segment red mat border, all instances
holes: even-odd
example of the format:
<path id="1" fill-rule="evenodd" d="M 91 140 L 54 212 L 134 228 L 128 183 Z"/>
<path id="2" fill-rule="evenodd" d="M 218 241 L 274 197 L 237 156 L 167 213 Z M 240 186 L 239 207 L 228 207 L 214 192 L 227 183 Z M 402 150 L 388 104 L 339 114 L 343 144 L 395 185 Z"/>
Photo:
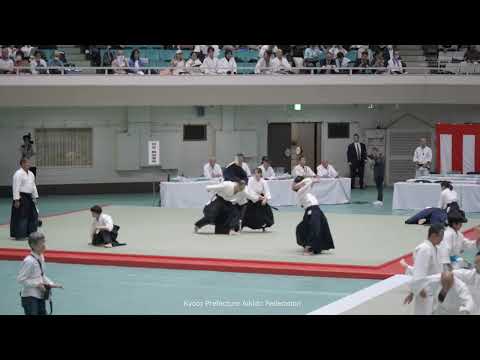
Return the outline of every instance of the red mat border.
<path id="1" fill-rule="evenodd" d="M 286 275 L 305 276 L 334 277 L 383 280 L 397 274 L 404 274 L 403 268 L 399 265 L 399 260 L 405 258 L 410 264 L 412 261 L 412 253 L 394 259 L 380 265 L 370 266 L 334 264 L 318 264 L 295 262 L 233 259 L 163 256 L 131 254 L 120 254 L 89 252 L 76 252 L 52 250 L 48 250 L 46 257 L 49 262 L 75 264 L 134 267 L 213 271 Z M 0 248 L 0 260 L 22 260 L 30 252 L 26 249 Z M 72 213 L 84 211 L 89 209 L 84 209 L 47 216 L 45 217 L 54 217 Z M 465 236 L 473 232 L 474 228 L 464 231 Z"/>

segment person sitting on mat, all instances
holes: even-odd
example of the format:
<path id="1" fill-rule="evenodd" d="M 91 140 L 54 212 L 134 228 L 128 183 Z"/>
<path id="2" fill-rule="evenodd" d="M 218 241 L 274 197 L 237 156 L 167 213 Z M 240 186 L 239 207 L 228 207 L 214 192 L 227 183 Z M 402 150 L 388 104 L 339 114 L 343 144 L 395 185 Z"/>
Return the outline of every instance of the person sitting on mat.
<path id="1" fill-rule="evenodd" d="M 301 176 L 297 176 L 292 185 L 292 190 L 297 192 L 298 200 L 300 204 L 305 210 L 303 220 L 296 226 L 296 234 L 297 244 L 304 248 L 304 255 L 310 255 L 319 254 L 323 251 L 335 248 L 327 220 L 322 210 L 321 210 L 317 199 L 310 191 L 312 184 L 319 181 L 319 179 L 305 178 Z"/>
<path id="2" fill-rule="evenodd" d="M 259 167 L 254 170 L 254 176 L 250 180 L 247 187 L 249 192 L 263 197 L 263 200 L 259 200 L 255 202 L 251 200 L 248 201 L 247 205 L 243 207 L 242 227 L 248 227 L 252 229 L 262 229 L 265 233 L 265 229 L 273 225 L 274 221 L 272 209 L 268 203 L 271 199 L 271 196 L 268 184 L 263 177 L 263 170 Z"/>
<path id="3" fill-rule="evenodd" d="M 206 186 L 207 191 L 215 194 L 215 198 L 206 205 L 203 210 L 204 217 L 195 223 L 194 232 L 197 233 L 199 229 L 208 224 L 215 225 L 215 234 L 232 234 L 232 231 L 236 231 L 241 229 L 240 218 L 241 220 L 241 206 L 245 204 L 247 200 L 258 201 L 263 201 L 263 197 L 251 193 L 247 191 L 245 181 L 234 177 L 231 181 L 225 181 L 219 184 L 210 185 Z"/>
<path id="4" fill-rule="evenodd" d="M 118 246 L 127 245 L 124 243 L 118 243 L 117 241 L 119 226 L 114 225 L 112 217 L 106 214 L 102 213 L 102 208 L 98 205 L 94 205 L 90 210 L 92 214 L 93 219 L 91 231 L 91 244 L 95 246 L 103 246 L 106 248 L 110 248 L 114 246 Z"/>

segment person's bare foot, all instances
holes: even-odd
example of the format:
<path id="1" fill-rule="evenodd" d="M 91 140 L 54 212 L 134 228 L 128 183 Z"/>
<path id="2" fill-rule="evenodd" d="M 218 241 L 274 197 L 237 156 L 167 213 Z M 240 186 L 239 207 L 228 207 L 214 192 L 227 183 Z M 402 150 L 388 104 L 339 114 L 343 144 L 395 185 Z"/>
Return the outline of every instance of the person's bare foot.
<path id="1" fill-rule="evenodd" d="M 400 261 L 400 265 L 405 269 L 409 266 L 407 262 L 406 263 L 405 259 L 402 258 Z"/>
<path id="2" fill-rule="evenodd" d="M 199 230 L 199 227 L 198 226 L 194 226 L 194 233 L 196 233 L 197 234 Z"/>
<path id="3" fill-rule="evenodd" d="M 112 244 L 110 243 L 106 244 L 104 244 L 104 248 L 112 248 Z"/>
<path id="4" fill-rule="evenodd" d="M 421 225 L 425 224 L 427 220 L 425 219 L 420 219 L 419 221 L 418 219 L 418 224 Z"/>

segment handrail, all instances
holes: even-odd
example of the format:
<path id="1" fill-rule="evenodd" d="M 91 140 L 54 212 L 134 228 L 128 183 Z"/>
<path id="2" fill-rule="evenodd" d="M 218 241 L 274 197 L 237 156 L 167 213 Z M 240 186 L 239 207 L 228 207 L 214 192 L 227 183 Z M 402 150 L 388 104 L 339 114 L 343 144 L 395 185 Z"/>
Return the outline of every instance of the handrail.
<path id="1" fill-rule="evenodd" d="M 115 75 L 138 75 L 138 71 L 146 75 L 158 75 L 159 71 L 163 75 L 171 75 L 173 76 L 186 74 L 193 75 L 209 75 L 214 76 L 225 75 L 232 76 L 224 71 L 231 71 L 230 67 L 217 67 L 214 69 L 209 68 L 193 67 L 153 66 L 149 66 L 137 68 L 131 67 L 76 67 L 49 66 L 45 67 L 35 67 L 34 70 L 43 73 L 34 75 L 67 75 L 72 72 L 82 73 L 84 71 L 94 72 L 98 75 L 111 75 L 112 70 Z M 260 72 L 254 75 L 321 75 L 326 73 L 341 75 L 389 75 L 393 74 L 395 69 L 391 69 L 387 67 L 338 67 L 332 65 L 329 67 L 293 67 L 289 69 L 283 68 L 264 67 L 260 68 Z M 480 64 L 476 63 L 451 63 L 447 68 L 441 67 L 403 67 L 401 75 L 446 75 L 445 72 L 460 75 L 480 74 Z M 32 71 L 32 66 L 24 66 L 20 67 L 14 66 L 14 74 L 0 74 L 3 75 L 23 75 Z M 237 66 L 237 72 L 235 76 L 253 75 L 241 73 L 241 70 L 255 71 L 256 67 Z M 60 73 L 50 73 L 51 70 L 59 70 Z M 102 73 L 97 73 L 98 69 Z"/>

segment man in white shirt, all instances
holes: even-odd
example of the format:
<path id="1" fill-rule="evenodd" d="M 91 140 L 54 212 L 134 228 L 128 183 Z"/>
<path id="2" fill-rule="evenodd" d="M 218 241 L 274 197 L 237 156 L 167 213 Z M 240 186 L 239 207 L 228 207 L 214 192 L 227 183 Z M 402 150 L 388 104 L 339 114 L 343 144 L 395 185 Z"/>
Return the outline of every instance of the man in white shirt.
<path id="1" fill-rule="evenodd" d="M 60 285 L 55 283 L 47 277 L 45 273 L 46 269 L 45 262 L 44 253 L 46 249 L 45 240 L 45 236 L 39 232 L 35 232 L 29 235 L 28 242 L 32 252 L 23 260 L 22 265 L 17 276 L 17 282 L 23 286 L 21 293 L 21 303 L 26 315 L 47 315 L 45 301 L 51 300 L 51 288 L 64 288 Z"/>
<path id="2" fill-rule="evenodd" d="M 102 246 L 106 248 L 110 248 L 116 246 L 127 245 L 124 243 L 118 243 L 117 241 L 119 226 L 114 225 L 112 217 L 106 214 L 102 213 L 103 211 L 101 207 L 97 205 L 90 208 L 93 219 L 90 235 L 91 239 L 91 244 L 95 246 Z"/>
<path id="3" fill-rule="evenodd" d="M 399 53 L 398 51 L 394 51 L 393 56 L 393 58 L 388 59 L 388 64 L 387 68 L 389 69 L 391 75 L 392 74 L 402 74 L 404 73 L 402 64 Z"/>
<path id="4" fill-rule="evenodd" d="M 327 160 L 322 160 L 320 165 L 317 168 L 317 176 L 325 178 L 335 178 L 339 177 L 337 172 L 332 165 L 329 164 Z"/>
<path id="5" fill-rule="evenodd" d="M 432 156 L 432 152 L 431 148 L 426 145 L 427 143 L 426 138 L 420 138 L 420 146 L 416 148 L 414 154 L 413 161 L 416 165 L 416 172 L 415 177 L 417 178 L 421 176 L 427 176 L 431 173 L 429 171 L 431 166 Z"/>
<path id="6" fill-rule="evenodd" d="M 435 224 L 430 226 L 428 233 L 428 239 L 416 247 L 413 255 L 414 261 L 412 282 L 410 286 L 411 291 L 403 303 L 409 304 L 414 299 L 414 315 L 429 315 L 433 313 L 434 299 L 433 291 L 432 287 L 422 282 L 427 276 L 434 275 L 442 272 L 442 268 L 440 260 L 440 256 L 438 247 L 443 240 L 444 232 L 444 226 L 440 224 Z"/>
<path id="7" fill-rule="evenodd" d="M 47 63 L 46 62 L 42 57 L 42 53 L 38 50 L 34 52 L 34 58 L 31 62 L 31 70 L 32 74 L 47 74 L 50 72 L 46 69 L 42 69 L 47 67 Z"/>
<path id="8" fill-rule="evenodd" d="M 203 171 L 204 177 L 209 179 L 220 178 L 223 176 L 222 170 L 219 164 L 216 163 L 216 161 L 215 157 L 210 157 L 208 161 L 209 162 L 204 165 Z"/>
<path id="9" fill-rule="evenodd" d="M 283 51 L 281 49 L 277 49 L 276 53 L 276 57 L 272 60 L 272 67 L 273 73 L 280 74 L 285 74 L 293 72 L 291 66 L 287 60 L 283 55 Z"/>
<path id="10" fill-rule="evenodd" d="M 217 64 L 217 73 L 220 74 L 236 74 L 237 72 L 237 65 L 231 49 L 226 49 L 225 52 L 224 58 L 220 59 Z"/>
<path id="11" fill-rule="evenodd" d="M 270 164 L 270 162 L 267 156 L 263 156 L 262 159 L 262 164 L 258 167 L 261 169 L 263 177 L 264 178 L 266 179 L 275 178 L 275 173 L 273 169 Z"/>
<path id="12" fill-rule="evenodd" d="M 292 171 L 292 176 L 297 177 L 297 176 L 310 177 L 314 177 L 316 176 L 312 169 L 308 166 L 306 164 L 306 160 L 305 156 L 301 156 L 299 160 L 298 166 L 297 164 Z"/>
<path id="13" fill-rule="evenodd" d="M 187 70 L 190 74 L 194 74 L 202 72 L 201 71 L 200 66 L 201 68 L 202 63 L 198 57 L 198 52 L 195 51 L 191 53 L 191 57 L 186 63 L 186 72 Z"/>
<path id="14" fill-rule="evenodd" d="M 13 199 L 10 224 L 10 237 L 19 240 L 23 240 L 28 237 L 29 234 L 37 231 L 38 225 L 38 214 L 36 206 L 38 196 L 38 192 L 36 187 L 34 174 L 29 170 L 30 164 L 29 160 L 24 158 L 20 162 L 21 168 L 16 171 L 13 177 L 12 187 Z"/>
<path id="15" fill-rule="evenodd" d="M 208 47 L 208 50 L 207 55 L 203 61 L 202 65 L 200 67 L 204 74 L 217 74 L 218 62 L 218 58 L 214 56 L 214 48 L 212 47 Z"/>
<path id="16" fill-rule="evenodd" d="M 14 73 L 14 64 L 13 60 L 9 57 L 8 52 L 9 54 L 8 48 L 2 48 L 1 52 L 0 63 L 0 74 L 3 74 Z"/>

